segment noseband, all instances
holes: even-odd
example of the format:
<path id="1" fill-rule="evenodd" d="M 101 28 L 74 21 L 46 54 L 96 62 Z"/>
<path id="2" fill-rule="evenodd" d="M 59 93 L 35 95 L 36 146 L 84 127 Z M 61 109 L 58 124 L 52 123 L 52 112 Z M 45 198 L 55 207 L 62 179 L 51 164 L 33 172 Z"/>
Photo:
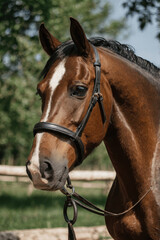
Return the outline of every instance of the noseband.
<path id="1" fill-rule="evenodd" d="M 94 67 L 95 69 L 95 76 L 94 87 L 92 95 L 89 106 L 87 112 L 82 121 L 77 128 L 76 132 L 71 131 L 71 130 L 59 125 L 48 122 L 40 122 L 35 125 L 33 131 L 34 136 L 38 133 L 43 132 L 47 132 L 60 135 L 61 136 L 70 140 L 74 145 L 77 151 L 77 156 L 76 165 L 78 165 L 82 162 L 84 155 L 84 146 L 82 141 L 81 138 L 83 131 L 87 123 L 91 113 L 93 109 L 97 102 L 98 102 L 101 114 L 103 125 L 106 121 L 106 115 L 104 110 L 103 101 L 103 97 L 100 91 L 101 68 L 101 64 L 100 62 L 99 55 L 96 48 L 92 45 L 94 51 L 95 57 Z"/>

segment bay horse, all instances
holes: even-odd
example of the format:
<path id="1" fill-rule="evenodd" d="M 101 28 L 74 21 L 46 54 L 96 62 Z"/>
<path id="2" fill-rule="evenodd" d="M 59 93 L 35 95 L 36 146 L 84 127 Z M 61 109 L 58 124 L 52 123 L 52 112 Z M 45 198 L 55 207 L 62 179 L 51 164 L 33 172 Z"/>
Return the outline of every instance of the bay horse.
<path id="1" fill-rule="evenodd" d="M 160 234 L 160 69 L 151 63 L 137 56 L 131 48 L 115 41 L 108 41 L 102 38 L 93 38 L 88 40 L 79 22 L 71 17 L 70 31 L 72 40 L 62 43 L 58 40 L 45 28 L 44 24 L 40 25 L 39 36 L 42 47 L 50 57 L 41 74 L 42 79 L 37 86 L 37 92 L 42 100 L 42 114 L 40 123 L 36 124 L 34 130 L 35 135 L 32 148 L 26 165 L 28 174 L 36 188 L 49 191 L 59 190 L 63 188 L 70 171 L 87 157 L 95 147 L 104 141 L 107 150 L 116 172 L 116 176 L 108 197 L 105 209 L 117 213 L 124 211 L 134 205 L 146 192 L 148 193 L 137 206 L 125 214 L 119 217 L 109 216 L 105 217 L 106 225 L 112 237 L 116 240 L 160 240 Z"/>

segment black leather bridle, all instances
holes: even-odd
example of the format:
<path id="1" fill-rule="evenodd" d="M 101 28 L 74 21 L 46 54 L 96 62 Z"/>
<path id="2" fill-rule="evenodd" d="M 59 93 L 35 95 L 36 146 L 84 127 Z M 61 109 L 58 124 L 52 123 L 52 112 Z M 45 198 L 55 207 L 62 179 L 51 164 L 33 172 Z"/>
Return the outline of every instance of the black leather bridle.
<path id="1" fill-rule="evenodd" d="M 98 102 L 101 114 L 103 125 L 106 121 L 106 115 L 104 110 L 103 101 L 103 97 L 100 91 L 101 68 L 101 64 L 100 62 L 99 55 L 96 48 L 92 45 L 95 55 L 95 61 L 93 65 L 94 65 L 95 71 L 95 76 L 94 87 L 92 95 L 89 106 L 87 112 L 82 121 L 77 128 L 76 132 L 71 131 L 71 130 L 59 125 L 53 123 L 47 122 L 40 122 L 36 124 L 35 125 L 33 131 L 34 136 L 38 133 L 43 132 L 47 132 L 60 135 L 61 136 L 68 139 L 73 143 L 76 148 L 77 152 L 77 159 L 75 164 L 78 165 L 82 162 L 84 155 L 84 146 L 82 141 L 81 138 L 82 133 L 87 123 L 91 113 L 93 109 L 97 102 Z"/>

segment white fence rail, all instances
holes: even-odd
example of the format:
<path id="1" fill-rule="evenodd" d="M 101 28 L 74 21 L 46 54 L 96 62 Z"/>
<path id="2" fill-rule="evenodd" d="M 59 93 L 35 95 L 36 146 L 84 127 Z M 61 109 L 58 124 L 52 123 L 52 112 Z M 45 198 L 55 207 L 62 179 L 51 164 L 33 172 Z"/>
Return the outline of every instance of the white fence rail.
<path id="1" fill-rule="evenodd" d="M 74 171 L 70 172 L 70 176 L 73 181 L 113 181 L 115 177 L 115 172 L 113 171 L 92 171 L 84 170 L 86 171 L 78 170 L 72 170 Z M 0 176 L 13 177 L 27 178 L 26 170 L 24 166 L 16 166 L 0 165 Z M 3 179 L 2 177 L 1 180 Z"/>

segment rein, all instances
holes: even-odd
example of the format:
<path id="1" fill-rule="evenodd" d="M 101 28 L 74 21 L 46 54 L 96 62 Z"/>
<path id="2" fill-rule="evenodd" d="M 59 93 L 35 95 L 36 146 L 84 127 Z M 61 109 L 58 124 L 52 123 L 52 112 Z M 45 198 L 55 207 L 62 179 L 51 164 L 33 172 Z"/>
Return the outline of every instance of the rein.
<path id="1" fill-rule="evenodd" d="M 64 218 L 68 225 L 68 240 L 76 240 L 76 237 L 73 226 L 77 219 L 78 215 L 78 211 L 77 206 L 79 206 L 95 214 L 102 216 L 107 216 L 118 217 L 126 214 L 135 208 L 146 196 L 151 190 L 151 187 L 147 190 L 133 206 L 122 212 L 118 213 L 116 213 L 104 210 L 96 206 L 75 192 L 75 189 L 72 184 L 69 176 L 68 175 L 66 187 L 72 191 L 70 192 L 69 193 L 65 187 L 60 191 L 65 195 L 66 195 L 66 200 L 64 204 L 64 207 L 63 212 Z M 67 214 L 67 209 L 70 207 L 74 208 L 73 209 L 73 218 L 74 219 L 70 220 Z"/>

